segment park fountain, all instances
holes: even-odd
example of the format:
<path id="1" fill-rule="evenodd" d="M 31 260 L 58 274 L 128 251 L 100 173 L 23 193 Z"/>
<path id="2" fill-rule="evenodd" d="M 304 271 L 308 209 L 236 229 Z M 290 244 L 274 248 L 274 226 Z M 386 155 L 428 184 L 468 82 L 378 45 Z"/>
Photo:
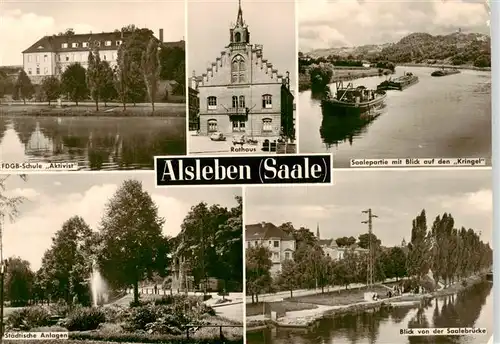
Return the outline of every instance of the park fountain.
<path id="1" fill-rule="evenodd" d="M 90 281 L 90 285 L 92 298 L 92 305 L 95 306 L 102 305 L 108 301 L 108 289 L 106 283 L 103 278 L 100 272 L 97 264 L 95 260 L 93 260 L 92 265 L 92 269 Z"/>

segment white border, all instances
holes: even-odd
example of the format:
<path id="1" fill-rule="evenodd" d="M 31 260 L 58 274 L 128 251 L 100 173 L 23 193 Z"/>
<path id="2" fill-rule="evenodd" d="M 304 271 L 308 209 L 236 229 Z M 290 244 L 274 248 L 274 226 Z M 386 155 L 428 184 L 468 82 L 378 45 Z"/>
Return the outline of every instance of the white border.
<path id="1" fill-rule="evenodd" d="M 299 0 L 293 0 L 294 4 L 294 16 L 295 28 L 294 26 L 295 34 L 295 91 L 295 100 L 295 119 L 294 123 L 295 135 L 296 154 L 300 154 L 300 136 L 299 125 L 300 119 L 299 92 L 299 65 L 298 61 L 299 43 L 299 25 L 298 20 Z"/>
<path id="2" fill-rule="evenodd" d="M 184 16 L 185 20 L 184 27 L 185 52 L 185 84 L 186 106 L 186 125 L 185 132 L 186 130 L 185 143 L 185 147 L 186 149 L 185 156 L 190 156 L 189 143 L 189 123 L 190 119 L 189 106 L 189 91 L 190 85 L 189 81 L 190 79 L 189 74 L 190 76 L 189 69 L 189 58 L 188 50 L 189 52 L 188 26 L 188 22 L 189 18 L 188 13 L 188 7 L 189 9 L 188 2 L 191 0 L 184 0 Z M 154 169 L 156 171 L 156 164 Z M 153 159 L 156 161 L 155 156 Z"/>
<path id="3" fill-rule="evenodd" d="M 242 192 L 242 243 L 243 257 L 242 261 L 243 267 L 242 265 L 243 271 L 243 296 L 242 300 L 243 310 L 243 343 L 246 344 L 246 234 L 245 236 L 246 230 L 246 218 L 245 214 L 246 214 L 245 210 L 246 204 L 246 186 L 241 186 Z"/>
<path id="4" fill-rule="evenodd" d="M 492 158 L 491 158 L 493 169 L 493 254 L 494 261 L 493 288 L 493 309 L 494 323 L 499 323 L 500 317 L 500 249 L 499 251 L 500 238 L 500 172 L 497 165 L 500 160 L 500 110 L 498 101 L 500 97 L 499 77 L 500 59 L 500 44 L 499 40 L 500 34 L 500 5 L 497 0 L 490 0 L 489 3 L 491 11 L 490 18 L 491 51 L 492 81 L 491 91 L 492 111 Z M 500 326 L 494 326 L 493 340 L 490 342 L 500 343 Z"/>
<path id="5" fill-rule="evenodd" d="M 181 156 L 177 155 L 173 156 L 154 156 L 154 162 L 155 188 L 184 187 L 190 188 L 195 187 L 211 186 L 212 187 L 260 187 L 264 186 L 268 187 L 279 186 L 318 186 L 320 185 L 325 186 L 330 185 L 330 186 L 334 185 L 333 173 L 334 173 L 332 156 L 328 153 L 314 153 L 310 154 L 284 154 L 262 155 L 255 155 L 247 156 L 243 155 L 201 156 L 194 155 L 186 156 Z M 184 158 L 197 159 L 207 158 L 208 159 L 233 158 L 240 158 L 244 157 L 259 158 L 290 157 L 308 157 L 311 156 L 330 156 L 330 183 L 281 183 L 265 184 L 261 183 L 251 184 L 219 184 L 215 183 L 211 184 L 176 185 L 158 185 L 156 180 L 157 170 L 157 159 L 167 159 L 172 160 Z"/>

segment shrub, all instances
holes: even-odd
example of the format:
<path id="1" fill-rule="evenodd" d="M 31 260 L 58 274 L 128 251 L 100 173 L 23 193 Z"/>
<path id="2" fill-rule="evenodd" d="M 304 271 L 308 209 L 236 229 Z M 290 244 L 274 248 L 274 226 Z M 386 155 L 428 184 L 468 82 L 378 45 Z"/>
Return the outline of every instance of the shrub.
<path id="1" fill-rule="evenodd" d="M 97 329 L 100 324 L 106 321 L 105 314 L 102 310 L 95 308 L 80 307 L 73 310 L 69 315 L 65 325 L 66 328 L 71 331 L 84 331 Z"/>
<path id="2" fill-rule="evenodd" d="M 146 305 L 133 308 L 129 318 L 127 322 L 127 328 L 131 330 L 144 330 L 147 324 L 155 322 L 157 318 L 157 306 L 156 306 L 150 304 Z"/>
<path id="3" fill-rule="evenodd" d="M 64 317 L 68 315 L 70 313 L 71 307 L 64 301 L 58 301 L 57 303 L 53 304 L 50 305 L 49 310 L 52 315 L 56 315 Z"/>
<path id="4" fill-rule="evenodd" d="M 220 344 L 221 342 L 220 337 L 206 338 L 197 338 L 194 342 L 193 339 L 187 339 L 185 335 L 182 337 L 178 337 L 170 335 L 132 334 L 134 333 L 108 334 L 81 332 L 74 332 L 69 334 L 70 339 L 74 340 L 101 341 L 113 342 L 130 343 L 158 343 L 181 344 L 191 344 L 195 343 L 200 344 Z M 225 339 L 223 344 L 243 344 L 243 339 L 242 336 L 240 338 L 230 339 Z"/>
<path id="5" fill-rule="evenodd" d="M 22 330 L 29 330 L 32 328 L 37 327 L 46 326 L 50 325 L 50 315 L 48 311 L 44 308 L 40 306 L 33 306 L 31 307 L 26 307 L 21 310 L 17 310 L 11 313 L 8 317 L 6 326 L 9 328 L 18 328 Z"/>

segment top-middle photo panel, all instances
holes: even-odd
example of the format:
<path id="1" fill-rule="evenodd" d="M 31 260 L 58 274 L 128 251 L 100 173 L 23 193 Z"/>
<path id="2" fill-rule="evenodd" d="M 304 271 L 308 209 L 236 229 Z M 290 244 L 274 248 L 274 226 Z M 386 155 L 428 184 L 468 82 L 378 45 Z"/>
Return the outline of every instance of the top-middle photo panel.
<path id="1" fill-rule="evenodd" d="M 189 119 L 188 152 L 192 154 L 221 155 L 296 153 L 295 104 L 297 86 L 297 64 L 295 6 L 294 1 L 265 2 L 254 0 L 239 0 L 219 2 L 188 0 L 187 21 L 187 69 L 190 74 L 188 91 Z"/>

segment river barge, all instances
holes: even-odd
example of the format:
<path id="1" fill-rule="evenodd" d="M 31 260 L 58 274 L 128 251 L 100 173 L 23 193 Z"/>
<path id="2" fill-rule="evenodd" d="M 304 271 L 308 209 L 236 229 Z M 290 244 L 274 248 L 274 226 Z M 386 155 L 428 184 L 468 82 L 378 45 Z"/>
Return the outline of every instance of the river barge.
<path id="1" fill-rule="evenodd" d="M 462 73 L 459 70 L 455 68 L 441 68 L 443 69 L 436 70 L 431 73 L 431 76 L 438 77 L 446 76 L 449 75 Z"/>
<path id="2" fill-rule="evenodd" d="M 336 83 L 336 94 L 334 97 L 329 91 L 321 103 L 322 110 L 324 114 L 343 115 L 359 115 L 381 108 L 384 104 L 385 99 L 387 95 L 385 90 L 374 90 L 368 89 L 364 86 L 354 87 L 352 83 L 350 83 L 344 88 L 342 81 Z"/>
<path id="3" fill-rule="evenodd" d="M 407 88 L 418 83 L 419 82 L 419 78 L 411 73 L 406 73 L 402 76 L 398 77 L 394 79 L 391 78 L 381 83 L 377 86 L 377 90 L 397 90 L 402 91 Z"/>

